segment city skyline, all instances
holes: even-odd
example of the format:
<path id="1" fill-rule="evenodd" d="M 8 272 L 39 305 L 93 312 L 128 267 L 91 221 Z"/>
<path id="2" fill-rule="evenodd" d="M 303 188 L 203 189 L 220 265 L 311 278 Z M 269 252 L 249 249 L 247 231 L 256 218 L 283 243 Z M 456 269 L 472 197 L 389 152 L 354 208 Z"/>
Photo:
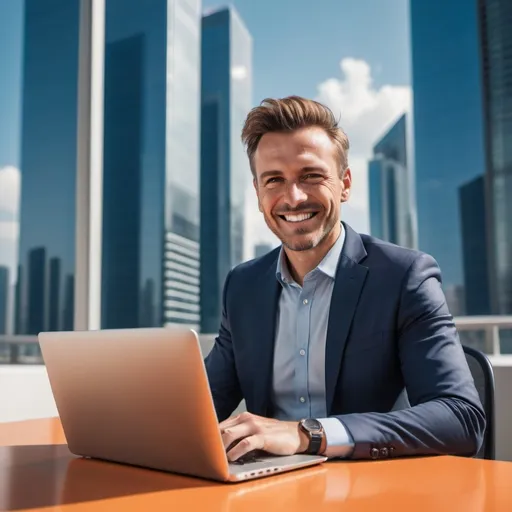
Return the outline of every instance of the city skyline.
<path id="1" fill-rule="evenodd" d="M 367 176 L 367 161 L 371 156 L 372 143 L 410 103 L 409 73 L 408 0 L 398 0 L 385 7 L 377 0 L 371 0 L 365 5 L 356 0 L 323 0 L 324 12 L 332 12 L 334 16 L 324 17 L 321 10 L 315 10 L 314 16 L 325 25 L 341 19 L 343 31 L 324 30 L 319 33 L 320 37 L 308 37 L 297 40 L 291 25 L 282 23 L 283 16 L 292 16 L 298 25 L 312 22 L 305 0 L 300 0 L 292 14 L 284 1 L 272 2 L 272 9 L 277 15 L 270 20 L 265 15 L 265 6 L 245 0 L 237 0 L 234 4 L 254 38 L 254 78 L 253 105 L 259 103 L 264 97 L 297 94 L 325 101 L 339 115 L 351 141 L 350 160 L 354 176 L 354 186 L 351 200 L 343 209 L 343 218 L 359 231 L 368 231 Z M 0 69 L 7 69 L 0 82 L 0 112 L 5 113 L 4 122 L 0 124 L 0 169 L 9 165 L 19 169 L 19 132 L 21 100 L 18 96 L 21 85 L 21 55 L 23 4 L 17 0 L 3 0 L 0 24 L 0 43 L 11 50 L 0 56 Z M 277 245 L 278 241 L 269 230 L 257 208 L 256 197 L 250 184 L 245 192 L 247 241 L 244 250 L 245 257 L 252 257 L 255 244 L 262 243 Z M 11 244 L 4 240 L 0 245 L 0 264 L 12 254 Z M 201 8 L 204 12 L 227 4 L 213 0 L 204 0 Z M 278 26 L 283 39 L 267 38 L 269 23 Z M 371 25 L 370 36 L 360 32 L 351 19 Z M 302 59 L 295 59 L 299 51 Z M 0 241 L 3 228 L 0 223 Z"/>
<path id="2" fill-rule="evenodd" d="M 218 237 L 224 245 L 214 271 L 218 282 L 211 294 L 218 300 L 221 286 L 229 268 L 279 244 L 258 210 L 248 163 L 239 136 L 246 113 L 266 95 L 300 94 L 320 100 L 332 109 L 350 140 L 349 162 L 353 177 L 352 197 L 342 209 L 342 219 L 361 233 L 371 232 L 384 239 L 431 253 L 440 263 L 446 296 L 455 315 L 476 311 L 512 312 L 512 236 L 508 198 L 511 156 L 507 139 L 512 110 L 505 108 L 511 92 L 502 80 L 512 41 L 499 27 L 509 8 L 504 1 L 473 0 L 462 8 L 447 7 L 439 18 L 436 6 L 412 0 L 410 13 L 405 6 L 400 15 L 410 15 L 414 102 L 403 64 L 393 79 L 388 70 L 394 66 L 377 61 L 384 49 L 355 52 L 328 47 L 323 61 L 313 49 L 304 55 L 304 81 L 293 80 L 297 64 L 288 48 L 289 74 L 281 72 L 282 82 L 270 75 L 272 42 L 263 36 L 263 18 L 248 1 L 240 0 L 230 9 L 197 0 L 151 0 L 141 12 L 138 0 L 108 0 L 106 13 L 103 175 L 102 318 L 104 327 L 154 325 L 182 322 L 199 325 L 201 267 L 208 259 L 207 244 L 201 249 L 200 239 L 208 241 L 207 220 L 200 223 L 200 210 L 208 207 L 208 200 L 199 197 L 199 187 L 219 193 L 216 206 L 229 212 Z M 20 325 L 23 333 L 43 327 L 70 325 L 69 296 L 75 285 L 76 145 L 77 137 L 78 1 L 71 1 L 48 17 L 44 6 L 56 6 L 55 0 L 23 1 L 24 9 L 13 9 L 11 0 L 1 6 L 11 16 L 10 41 L 22 40 L 9 57 L 0 57 L 0 67 L 10 70 L 9 80 L 1 79 L 0 90 L 11 91 L 12 106 L 6 107 L 7 92 L 0 103 L 14 129 L 0 144 L 0 266 L 8 269 L 9 312 L 19 308 L 9 325 Z M 201 153 L 223 130 L 207 129 L 212 113 L 200 99 L 200 75 L 213 77 L 225 73 L 235 101 L 222 122 L 229 128 L 217 147 L 223 163 L 215 171 L 214 158 L 205 153 L 204 160 L 211 171 L 199 177 Z M 226 12 L 241 22 L 251 41 L 251 58 L 216 60 L 224 50 L 208 44 L 199 49 L 201 21 Z M 449 22 L 461 37 L 429 43 L 437 23 Z M 371 175 L 379 176 L 381 199 L 371 192 Z M 489 297 L 489 309 L 474 299 L 481 287 Z M 484 205 L 470 209 L 471 198 L 484 197 Z M 395 154 L 398 146 L 405 147 L 406 160 Z M 237 88 L 246 83 L 249 91 L 238 96 Z M 483 226 L 476 238 L 470 225 Z M 48 302 L 37 309 L 33 297 Z M 52 23 L 66 27 L 61 31 L 51 30 Z M 175 30 L 165 33 L 170 17 Z M 245 44 L 232 45 L 241 52 Z M 276 1 L 276 13 L 284 7 Z M 361 6 L 352 15 L 361 16 Z"/>

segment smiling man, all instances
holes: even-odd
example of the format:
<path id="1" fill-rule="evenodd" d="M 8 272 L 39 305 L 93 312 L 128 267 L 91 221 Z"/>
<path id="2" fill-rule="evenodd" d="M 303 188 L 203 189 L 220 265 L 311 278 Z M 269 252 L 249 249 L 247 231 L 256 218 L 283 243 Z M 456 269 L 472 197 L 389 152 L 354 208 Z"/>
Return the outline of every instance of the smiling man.
<path id="1" fill-rule="evenodd" d="M 218 337 L 205 362 L 214 401 L 229 460 L 235 460 L 256 449 L 279 455 L 306 453 L 357 459 L 440 454 L 475 455 L 482 442 L 485 425 L 484 413 L 440 284 L 441 277 L 438 265 L 431 256 L 357 233 L 340 219 L 340 205 L 349 199 L 352 177 L 348 162 L 349 141 L 326 106 L 310 100 L 293 97 L 276 100 L 268 99 L 249 113 L 241 136 L 246 146 L 259 206 L 269 228 L 282 241 L 282 246 L 262 257 L 238 266 L 228 274 L 224 288 L 222 318 Z M 248 412 L 230 417 L 243 398 Z M 405 390 L 410 406 L 397 407 Z"/>

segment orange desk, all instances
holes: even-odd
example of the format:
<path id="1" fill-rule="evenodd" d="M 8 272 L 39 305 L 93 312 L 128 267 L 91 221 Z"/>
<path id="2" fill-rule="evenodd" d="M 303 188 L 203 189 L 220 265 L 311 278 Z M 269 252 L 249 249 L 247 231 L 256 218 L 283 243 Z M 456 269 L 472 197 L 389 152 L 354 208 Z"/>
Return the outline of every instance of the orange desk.
<path id="1" fill-rule="evenodd" d="M 329 462 L 320 467 L 302 470 L 256 481 L 237 484 L 222 484 L 127 466 L 77 458 L 69 454 L 58 418 L 0 424 L 0 510 L 94 511 L 151 512 L 163 511 L 266 512 L 277 510 L 281 512 L 356 511 L 449 511 L 512 511 L 512 463 L 450 457 L 419 458 L 361 462 Z"/>

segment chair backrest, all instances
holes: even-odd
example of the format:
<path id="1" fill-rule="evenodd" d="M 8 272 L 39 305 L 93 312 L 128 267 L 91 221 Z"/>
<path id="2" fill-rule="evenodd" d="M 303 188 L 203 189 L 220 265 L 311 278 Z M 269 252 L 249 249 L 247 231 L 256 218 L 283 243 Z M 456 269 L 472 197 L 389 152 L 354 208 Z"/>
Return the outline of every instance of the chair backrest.
<path id="1" fill-rule="evenodd" d="M 468 364 L 471 372 L 485 412 L 487 424 L 482 445 L 476 457 L 479 458 L 495 460 L 495 385 L 493 368 L 490 361 L 484 353 L 471 347 L 464 345 L 463 347 Z"/>

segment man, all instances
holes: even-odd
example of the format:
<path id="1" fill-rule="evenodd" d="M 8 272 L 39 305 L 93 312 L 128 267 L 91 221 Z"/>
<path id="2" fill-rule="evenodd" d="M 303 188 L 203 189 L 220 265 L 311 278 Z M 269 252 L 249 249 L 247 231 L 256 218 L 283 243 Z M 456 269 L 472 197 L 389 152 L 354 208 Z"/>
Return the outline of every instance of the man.
<path id="1" fill-rule="evenodd" d="M 482 442 L 486 419 L 440 285 L 441 273 L 434 259 L 426 254 L 400 247 L 355 232 L 340 220 L 340 204 L 349 200 L 352 178 L 347 159 L 349 143 L 330 110 L 316 102 L 297 97 L 266 101 L 249 113 L 241 136 L 247 147 L 259 207 L 269 228 L 283 242 L 281 247 L 262 257 L 234 268 L 226 278 L 220 332 L 205 364 L 228 458 L 233 461 L 257 449 L 275 454 L 320 453 L 328 456 L 358 459 L 397 456 L 440 454 L 475 455 Z M 247 413 L 229 418 L 242 399 L 246 401 Z M 404 389 L 411 407 L 395 407 Z"/>

